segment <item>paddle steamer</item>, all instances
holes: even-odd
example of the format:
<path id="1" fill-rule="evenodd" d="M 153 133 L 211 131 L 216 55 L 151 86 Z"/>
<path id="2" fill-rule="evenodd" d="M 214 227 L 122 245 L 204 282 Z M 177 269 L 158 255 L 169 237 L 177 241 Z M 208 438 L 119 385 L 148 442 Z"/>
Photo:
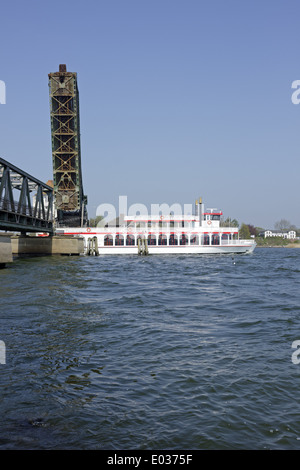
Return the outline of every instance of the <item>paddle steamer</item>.
<path id="1" fill-rule="evenodd" d="M 84 237 L 85 254 L 109 255 L 114 254 L 193 254 L 252 253 L 256 245 L 254 239 L 244 240 L 239 238 L 238 227 L 220 227 L 221 211 L 214 209 L 205 209 L 200 199 L 194 215 L 147 215 L 125 216 L 121 222 L 112 226 L 108 224 L 101 226 L 101 221 L 97 227 L 66 227 L 57 229 L 57 234 L 63 234 Z"/>

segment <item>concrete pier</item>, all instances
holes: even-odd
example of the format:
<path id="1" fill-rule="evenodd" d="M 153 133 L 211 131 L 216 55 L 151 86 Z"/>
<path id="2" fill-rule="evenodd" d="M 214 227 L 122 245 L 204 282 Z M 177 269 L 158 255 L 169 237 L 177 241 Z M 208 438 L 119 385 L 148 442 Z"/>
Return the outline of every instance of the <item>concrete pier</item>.
<path id="1" fill-rule="evenodd" d="M 17 256 L 20 255 L 80 255 L 84 253 L 84 243 L 83 238 L 77 238 L 70 236 L 47 236 L 49 237 L 23 236 L 11 236 L 12 254 Z"/>
<path id="2" fill-rule="evenodd" d="M 11 239 L 9 235 L 5 234 L 0 234 L 0 268 L 1 268 L 5 267 L 7 263 L 11 263 L 13 261 L 12 250 Z"/>

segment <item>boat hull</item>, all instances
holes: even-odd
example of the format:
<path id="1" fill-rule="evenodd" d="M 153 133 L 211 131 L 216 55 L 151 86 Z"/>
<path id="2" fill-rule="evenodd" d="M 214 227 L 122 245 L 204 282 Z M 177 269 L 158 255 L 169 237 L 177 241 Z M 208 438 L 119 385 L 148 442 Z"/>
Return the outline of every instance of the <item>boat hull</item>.
<path id="1" fill-rule="evenodd" d="M 252 253 L 255 248 L 255 243 L 250 245 L 242 245 L 206 246 L 149 246 L 147 254 L 151 255 L 194 254 L 233 254 Z M 119 247 L 115 246 L 98 247 L 98 255 L 138 255 L 138 247 L 136 246 L 131 247 L 123 246 Z"/>

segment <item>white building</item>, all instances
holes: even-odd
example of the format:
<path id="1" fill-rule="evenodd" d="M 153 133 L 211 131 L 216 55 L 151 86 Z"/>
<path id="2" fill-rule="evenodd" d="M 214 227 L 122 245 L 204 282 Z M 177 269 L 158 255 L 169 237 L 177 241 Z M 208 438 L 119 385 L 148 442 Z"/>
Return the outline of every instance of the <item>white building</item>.
<path id="1" fill-rule="evenodd" d="M 261 236 L 264 236 L 264 238 L 271 237 L 280 237 L 288 239 L 295 239 L 296 237 L 296 232 L 293 230 L 288 231 L 272 230 L 266 230 L 260 233 Z"/>

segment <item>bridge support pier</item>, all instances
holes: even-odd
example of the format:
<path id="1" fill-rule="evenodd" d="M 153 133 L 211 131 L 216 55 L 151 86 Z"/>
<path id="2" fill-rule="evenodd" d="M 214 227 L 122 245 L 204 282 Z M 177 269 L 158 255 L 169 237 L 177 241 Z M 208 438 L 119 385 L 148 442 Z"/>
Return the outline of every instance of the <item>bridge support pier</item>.
<path id="1" fill-rule="evenodd" d="M 12 250 L 12 254 L 17 256 L 20 255 L 80 255 L 84 253 L 84 243 L 83 238 L 79 238 L 64 236 L 50 236 L 46 237 L 28 236 L 24 236 L 11 236 Z"/>
<path id="2" fill-rule="evenodd" d="M 0 234 L 0 268 L 1 268 L 5 267 L 7 263 L 11 263 L 13 260 L 12 252 L 12 248 L 10 236 L 9 236 L 5 234 Z"/>

